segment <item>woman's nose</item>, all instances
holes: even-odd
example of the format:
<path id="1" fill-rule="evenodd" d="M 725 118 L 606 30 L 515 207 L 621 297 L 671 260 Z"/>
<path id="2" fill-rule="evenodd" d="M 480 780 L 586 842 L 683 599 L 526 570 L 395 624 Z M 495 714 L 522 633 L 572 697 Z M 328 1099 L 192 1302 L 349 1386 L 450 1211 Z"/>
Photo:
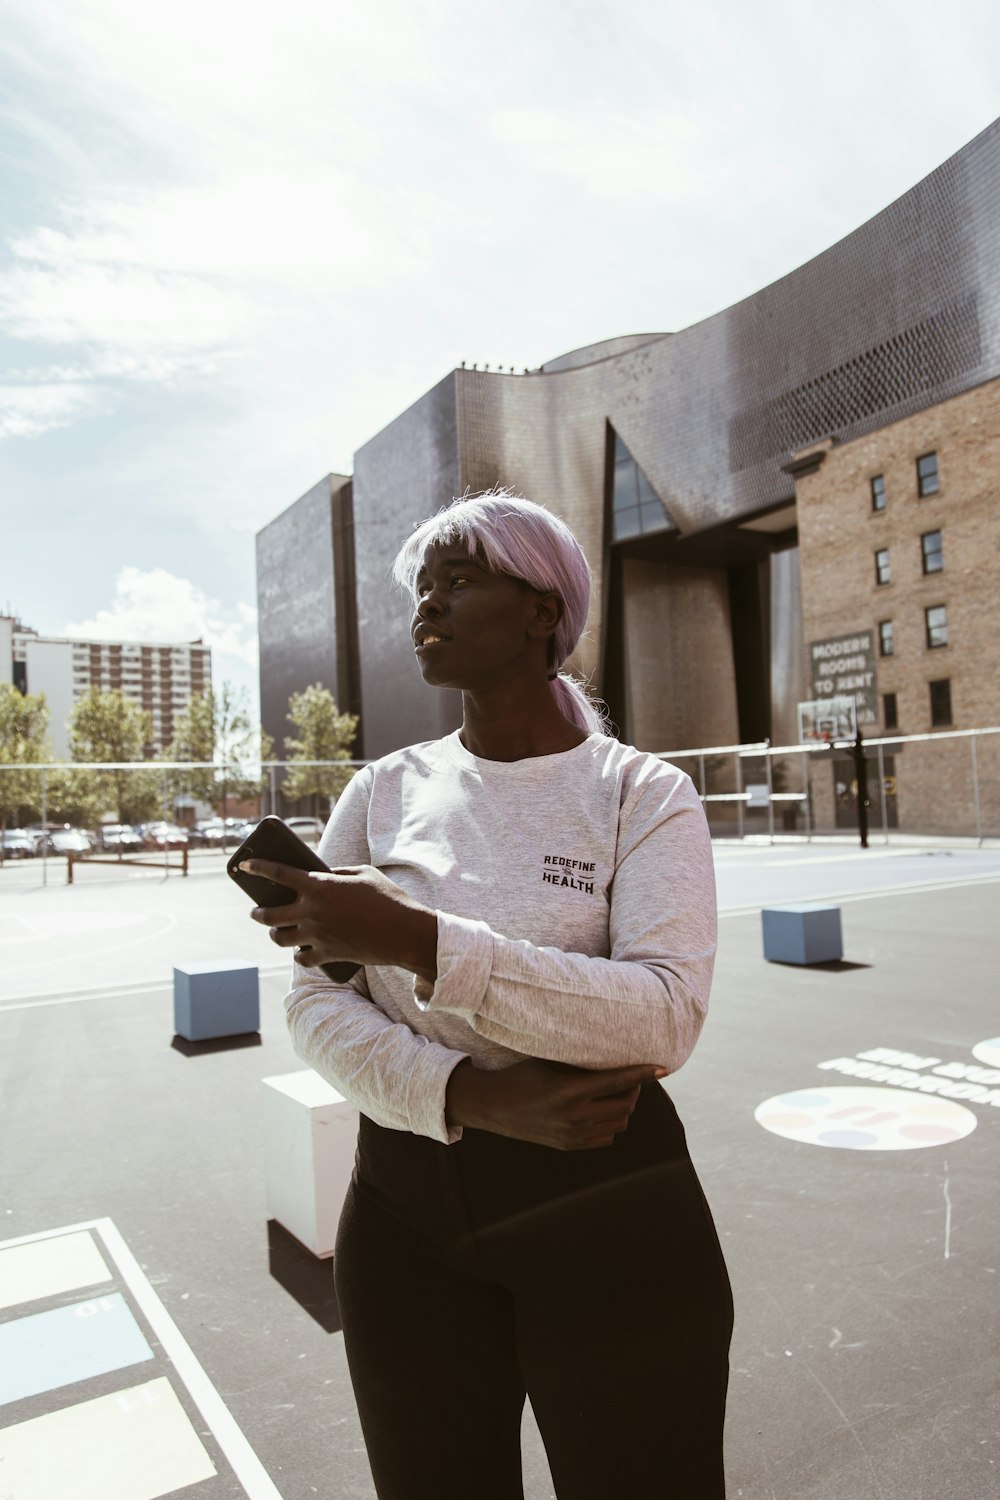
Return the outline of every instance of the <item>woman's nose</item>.
<path id="1" fill-rule="evenodd" d="M 428 618 L 442 611 L 442 601 L 436 590 L 432 589 L 423 594 L 417 602 L 416 609 L 417 618 Z"/>

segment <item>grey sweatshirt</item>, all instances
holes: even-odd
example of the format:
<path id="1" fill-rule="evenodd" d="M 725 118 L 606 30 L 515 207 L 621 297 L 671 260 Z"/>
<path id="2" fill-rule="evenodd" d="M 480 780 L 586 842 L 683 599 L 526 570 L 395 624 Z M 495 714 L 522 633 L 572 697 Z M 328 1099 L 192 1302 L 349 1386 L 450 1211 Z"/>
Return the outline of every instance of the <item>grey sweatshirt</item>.
<path id="1" fill-rule="evenodd" d="M 456 734 L 392 754 L 358 772 L 340 797 L 319 847 L 328 865 L 372 864 L 438 914 L 438 976 L 433 988 L 397 967 L 366 967 L 345 987 L 298 965 L 285 1005 L 295 1052 L 376 1123 L 450 1142 L 462 1134 L 445 1122 L 445 1094 L 451 1070 L 465 1057 L 494 1070 L 533 1056 L 595 1069 L 652 1062 L 675 1072 L 690 1054 L 705 1018 L 715 951 L 716 911 L 711 847 L 702 806 L 689 778 L 676 767 L 596 733 L 569 752 L 511 762 L 484 761 L 468 753 Z"/>

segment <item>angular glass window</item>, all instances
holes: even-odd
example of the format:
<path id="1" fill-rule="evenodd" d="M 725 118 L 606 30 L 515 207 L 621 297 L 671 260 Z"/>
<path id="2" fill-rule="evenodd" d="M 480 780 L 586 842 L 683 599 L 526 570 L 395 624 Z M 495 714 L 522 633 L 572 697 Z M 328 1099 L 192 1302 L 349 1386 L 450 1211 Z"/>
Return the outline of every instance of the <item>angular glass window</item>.
<path id="1" fill-rule="evenodd" d="M 932 649 L 947 646 L 948 642 L 947 617 L 946 606 L 942 605 L 926 608 L 925 613 L 927 646 Z"/>
<path id="2" fill-rule="evenodd" d="M 931 716 L 931 723 L 935 728 L 952 724 L 952 714 L 950 684 L 950 679 L 943 679 L 929 682 L 929 689 Z"/>
<path id="3" fill-rule="evenodd" d="M 938 461 L 936 451 L 918 457 L 917 462 L 918 494 L 923 497 L 935 493 L 939 490 Z"/>
<path id="4" fill-rule="evenodd" d="M 621 541 L 640 535 L 677 530 L 676 525 L 642 469 L 636 462 L 620 436 L 615 433 L 614 468 L 612 491 L 612 541 Z"/>
<path id="5" fill-rule="evenodd" d="M 922 567 L 924 575 L 935 573 L 943 570 L 943 547 L 941 531 L 932 531 L 921 535 L 922 560 Z"/>
<path id="6" fill-rule="evenodd" d="M 885 729 L 889 730 L 898 728 L 898 706 L 896 693 L 884 693 L 883 698 L 883 709 Z"/>
<path id="7" fill-rule="evenodd" d="M 893 621 L 889 620 L 879 621 L 879 645 L 880 655 L 887 656 L 894 654 L 894 630 Z"/>
<path id="8" fill-rule="evenodd" d="M 880 474 L 872 477 L 870 481 L 871 495 L 871 509 L 876 512 L 884 510 L 886 506 L 886 491 L 884 475 Z"/>
<path id="9" fill-rule="evenodd" d="M 890 582 L 890 571 L 889 548 L 882 548 L 875 551 L 875 563 L 876 583 L 881 586 Z"/>

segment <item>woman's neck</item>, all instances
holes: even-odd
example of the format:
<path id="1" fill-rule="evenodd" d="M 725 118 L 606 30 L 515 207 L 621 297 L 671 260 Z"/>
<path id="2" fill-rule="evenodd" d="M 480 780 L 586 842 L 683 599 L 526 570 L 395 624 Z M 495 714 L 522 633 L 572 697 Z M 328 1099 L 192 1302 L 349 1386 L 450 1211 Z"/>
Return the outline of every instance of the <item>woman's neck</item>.
<path id="1" fill-rule="evenodd" d="M 528 702 L 522 694 L 517 699 L 495 698 L 487 701 L 468 692 L 463 693 L 463 722 L 460 737 L 466 749 L 478 758 L 499 761 L 513 761 L 558 753 L 574 748 L 588 737 L 586 731 L 565 718 L 559 709 L 546 682 L 542 694 L 531 694 Z"/>

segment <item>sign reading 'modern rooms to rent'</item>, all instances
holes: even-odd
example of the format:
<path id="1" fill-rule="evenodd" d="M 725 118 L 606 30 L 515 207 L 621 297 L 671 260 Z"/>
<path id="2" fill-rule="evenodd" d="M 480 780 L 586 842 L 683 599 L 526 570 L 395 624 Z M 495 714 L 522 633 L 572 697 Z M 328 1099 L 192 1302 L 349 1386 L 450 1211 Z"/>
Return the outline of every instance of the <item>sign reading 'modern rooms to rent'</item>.
<path id="1" fill-rule="evenodd" d="M 813 698 L 853 697 L 857 705 L 857 722 L 860 727 L 879 724 L 875 655 L 873 630 L 866 629 L 850 634 L 813 642 L 810 646 Z"/>

